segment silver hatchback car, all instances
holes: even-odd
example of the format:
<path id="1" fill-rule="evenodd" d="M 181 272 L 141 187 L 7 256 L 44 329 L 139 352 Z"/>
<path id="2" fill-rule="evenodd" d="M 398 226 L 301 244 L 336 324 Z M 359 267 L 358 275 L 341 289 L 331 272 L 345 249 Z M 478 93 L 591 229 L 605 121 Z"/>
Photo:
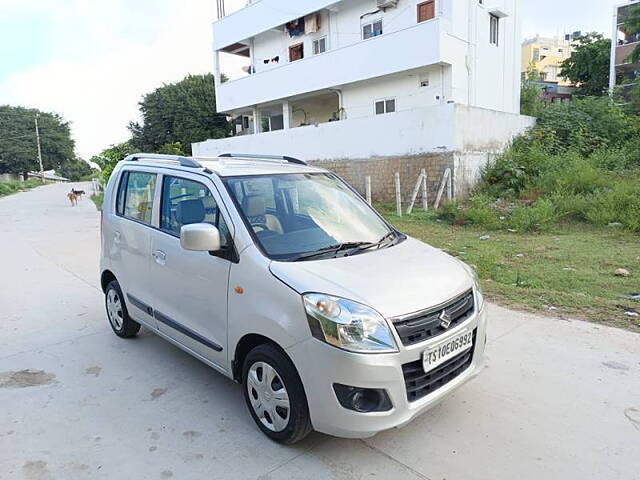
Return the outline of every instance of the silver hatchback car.
<path id="1" fill-rule="evenodd" d="M 106 188 L 102 216 L 101 280 L 109 322 L 118 337 L 134 337 L 143 325 L 242 385 L 248 409 L 260 429 L 271 439 L 284 443 L 298 442 L 313 430 L 340 437 L 363 438 L 409 422 L 480 372 L 486 340 L 485 304 L 472 269 L 445 253 L 395 230 L 344 181 L 327 171 L 292 158 L 228 154 L 211 160 L 137 153 L 118 163 Z"/>

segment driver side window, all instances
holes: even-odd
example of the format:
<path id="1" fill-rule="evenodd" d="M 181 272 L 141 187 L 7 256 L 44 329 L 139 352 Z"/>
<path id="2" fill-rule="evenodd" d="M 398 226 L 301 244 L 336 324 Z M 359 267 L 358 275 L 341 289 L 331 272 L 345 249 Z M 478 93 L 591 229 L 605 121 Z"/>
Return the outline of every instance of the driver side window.
<path id="1" fill-rule="evenodd" d="M 223 248 L 229 244 L 229 231 L 213 196 L 208 188 L 202 183 L 178 177 L 164 176 L 161 205 L 161 218 L 160 227 L 162 231 L 178 237 L 182 226 L 197 223 L 209 223 L 217 227 L 220 232 L 221 241 Z"/>

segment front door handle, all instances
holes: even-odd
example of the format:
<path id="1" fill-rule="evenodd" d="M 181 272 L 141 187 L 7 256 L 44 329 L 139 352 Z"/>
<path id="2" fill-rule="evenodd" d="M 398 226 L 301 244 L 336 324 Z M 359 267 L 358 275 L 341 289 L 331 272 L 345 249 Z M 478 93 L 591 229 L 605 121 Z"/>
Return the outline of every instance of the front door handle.
<path id="1" fill-rule="evenodd" d="M 121 239 L 121 233 L 119 231 L 115 231 L 114 234 L 114 241 L 115 243 L 119 243 Z"/>
<path id="2" fill-rule="evenodd" d="M 166 253 L 160 250 L 157 250 L 152 253 L 152 256 L 158 264 L 163 265 L 165 264 L 166 260 Z"/>

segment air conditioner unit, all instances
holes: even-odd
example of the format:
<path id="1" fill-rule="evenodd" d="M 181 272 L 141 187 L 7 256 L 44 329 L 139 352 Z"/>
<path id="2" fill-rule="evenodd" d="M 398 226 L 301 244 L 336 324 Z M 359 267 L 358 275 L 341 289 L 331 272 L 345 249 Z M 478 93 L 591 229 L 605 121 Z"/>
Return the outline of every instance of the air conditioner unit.
<path id="1" fill-rule="evenodd" d="M 377 7 L 380 9 L 393 8 L 397 7 L 398 1 L 400 0 L 377 0 Z"/>

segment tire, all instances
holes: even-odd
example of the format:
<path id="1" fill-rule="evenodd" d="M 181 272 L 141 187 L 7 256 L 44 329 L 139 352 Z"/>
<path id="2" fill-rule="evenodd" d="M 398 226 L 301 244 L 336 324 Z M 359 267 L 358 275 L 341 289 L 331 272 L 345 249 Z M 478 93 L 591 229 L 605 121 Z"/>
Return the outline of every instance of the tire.
<path id="1" fill-rule="evenodd" d="M 115 334 L 122 338 L 131 338 L 136 336 L 141 327 L 141 325 L 135 321 L 129 316 L 123 294 L 118 282 L 114 280 L 107 285 L 105 292 L 105 306 L 108 320 Z"/>
<path id="2" fill-rule="evenodd" d="M 246 357 L 243 366 L 243 390 L 246 403 L 251 415 L 258 426 L 266 436 L 275 441 L 284 444 L 293 444 L 305 438 L 312 430 L 307 401 L 302 383 L 295 367 L 291 361 L 279 348 L 271 344 L 263 344 L 252 349 Z M 288 408 L 283 407 L 288 402 Z"/>

